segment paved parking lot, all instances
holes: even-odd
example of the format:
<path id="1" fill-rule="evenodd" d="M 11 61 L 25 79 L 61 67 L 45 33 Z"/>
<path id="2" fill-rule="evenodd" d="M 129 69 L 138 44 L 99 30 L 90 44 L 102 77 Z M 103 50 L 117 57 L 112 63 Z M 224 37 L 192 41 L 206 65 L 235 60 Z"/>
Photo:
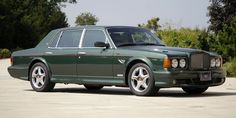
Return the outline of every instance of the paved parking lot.
<path id="1" fill-rule="evenodd" d="M 82 86 L 71 84 L 69 85 L 57 84 L 53 92 L 41 93 L 32 91 L 29 82 L 16 79 L 9 76 L 6 69 L 10 62 L 7 58 L 3 60 L 0 60 L 0 118 L 76 118 L 84 118 L 82 117 L 91 118 L 102 118 L 107 117 L 111 118 L 116 117 L 120 118 L 123 117 L 130 117 L 135 118 L 139 117 L 154 118 L 160 117 L 165 118 L 165 117 L 198 118 L 236 118 L 236 78 L 227 78 L 226 83 L 221 86 L 210 88 L 207 92 L 200 96 L 192 96 L 185 94 L 180 88 L 162 89 L 156 97 L 138 97 L 131 94 L 128 88 L 106 87 L 99 91 L 88 91 Z"/>

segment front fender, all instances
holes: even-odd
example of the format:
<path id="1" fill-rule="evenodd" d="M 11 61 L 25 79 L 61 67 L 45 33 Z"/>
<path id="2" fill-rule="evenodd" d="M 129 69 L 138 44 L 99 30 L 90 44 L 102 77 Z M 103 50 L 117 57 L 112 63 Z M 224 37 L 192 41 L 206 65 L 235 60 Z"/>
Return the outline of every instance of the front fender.
<path id="1" fill-rule="evenodd" d="M 131 63 L 135 61 L 139 61 L 143 62 L 149 66 L 152 71 L 153 69 L 153 65 L 151 61 L 147 58 L 145 57 L 140 56 L 138 57 L 133 57 L 128 60 L 126 64 L 126 67 L 128 67 Z"/>

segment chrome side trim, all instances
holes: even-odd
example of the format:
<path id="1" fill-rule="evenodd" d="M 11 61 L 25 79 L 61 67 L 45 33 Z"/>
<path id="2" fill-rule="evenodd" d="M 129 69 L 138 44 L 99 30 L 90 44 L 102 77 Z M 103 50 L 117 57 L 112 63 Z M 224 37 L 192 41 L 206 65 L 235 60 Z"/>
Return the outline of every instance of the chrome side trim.
<path id="1" fill-rule="evenodd" d="M 84 27 L 82 34 L 80 38 L 79 47 L 80 48 L 81 48 L 84 37 L 86 30 Z"/>
<path id="2" fill-rule="evenodd" d="M 49 54 L 50 55 L 54 53 L 52 52 L 48 52 L 50 51 L 46 52 L 45 53 L 45 54 Z"/>
<path id="3" fill-rule="evenodd" d="M 102 47 L 82 47 L 82 44 L 84 40 L 84 36 L 86 32 L 86 31 L 93 30 L 98 31 L 102 31 L 105 36 L 106 40 L 105 38 L 105 42 L 109 43 L 110 47 L 111 46 L 111 42 L 107 36 L 105 31 L 102 29 L 83 29 L 86 30 L 82 33 L 84 33 L 81 38 L 79 48 L 104 48 Z"/>
<path id="4" fill-rule="evenodd" d="M 117 48 L 109 34 L 108 30 L 106 29 L 105 29 L 107 36 L 108 34 L 109 40 L 114 48 L 117 49 Z"/>
<path id="5" fill-rule="evenodd" d="M 59 42 L 62 36 L 63 32 L 62 30 L 58 39 L 55 47 L 57 48 Z"/>

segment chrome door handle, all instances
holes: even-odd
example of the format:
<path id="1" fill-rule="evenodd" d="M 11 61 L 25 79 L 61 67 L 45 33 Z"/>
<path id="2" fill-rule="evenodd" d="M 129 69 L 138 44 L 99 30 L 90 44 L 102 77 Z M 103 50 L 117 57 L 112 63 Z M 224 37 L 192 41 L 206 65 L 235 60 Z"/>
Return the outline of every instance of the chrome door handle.
<path id="1" fill-rule="evenodd" d="M 44 52 L 47 54 L 54 54 L 51 52 Z"/>
<path id="2" fill-rule="evenodd" d="M 78 52 L 79 55 L 86 55 L 86 52 Z"/>

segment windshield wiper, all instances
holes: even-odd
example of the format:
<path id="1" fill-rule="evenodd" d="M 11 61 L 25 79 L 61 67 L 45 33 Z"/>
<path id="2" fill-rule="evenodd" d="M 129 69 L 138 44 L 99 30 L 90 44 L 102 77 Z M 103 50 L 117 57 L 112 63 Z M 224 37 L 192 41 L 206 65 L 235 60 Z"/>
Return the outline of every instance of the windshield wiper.
<path id="1" fill-rule="evenodd" d="M 138 45 L 158 45 L 155 43 L 138 43 Z"/>
<path id="2" fill-rule="evenodd" d="M 119 44 L 118 47 L 127 46 L 138 45 L 134 43 L 126 43 L 124 44 Z"/>
<path id="3" fill-rule="evenodd" d="M 154 43 L 141 43 L 138 45 L 153 45 L 160 46 L 164 46 L 166 45 Z"/>

